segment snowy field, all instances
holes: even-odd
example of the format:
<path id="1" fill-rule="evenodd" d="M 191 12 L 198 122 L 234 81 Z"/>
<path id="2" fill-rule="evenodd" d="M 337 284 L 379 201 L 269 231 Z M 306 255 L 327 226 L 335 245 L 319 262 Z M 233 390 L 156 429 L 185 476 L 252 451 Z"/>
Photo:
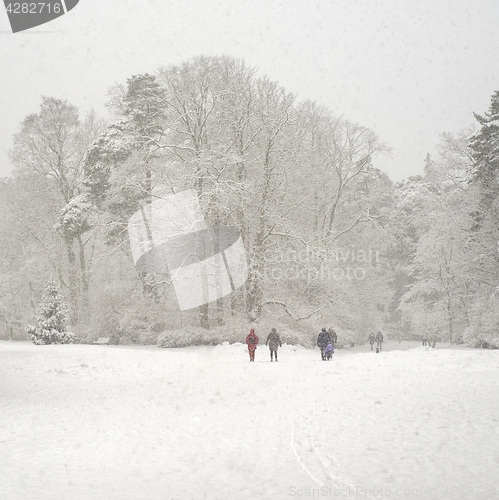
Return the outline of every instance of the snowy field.
<path id="1" fill-rule="evenodd" d="M 270 363 L 267 348 L 258 347 L 255 364 L 249 362 L 246 347 L 240 344 L 165 350 L 153 348 L 78 345 L 36 346 L 29 343 L 0 342 L 0 499 L 22 499 L 204 499 L 372 498 L 489 500 L 499 498 L 499 351 L 418 347 L 393 342 L 383 354 L 370 353 L 364 345 L 360 350 L 337 351 L 332 362 L 321 362 L 319 351 L 285 345 L 279 352 L 279 363 Z"/>

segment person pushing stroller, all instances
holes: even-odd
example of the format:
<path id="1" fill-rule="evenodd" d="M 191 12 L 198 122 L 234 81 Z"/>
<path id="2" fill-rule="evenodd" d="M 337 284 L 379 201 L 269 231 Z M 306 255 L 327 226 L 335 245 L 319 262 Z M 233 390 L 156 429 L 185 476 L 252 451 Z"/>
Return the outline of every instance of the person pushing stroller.
<path id="1" fill-rule="evenodd" d="M 325 359 L 327 361 L 331 360 L 334 353 L 334 348 L 331 342 L 329 342 L 326 347 L 324 351 Z"/>
<path id="2" fill-rule="evenodd" d="M 320 332 L 318 337 L 317 344 L 321 351 L 321 359 L 325 361 L 325 350 L 328 344 L 332 342 L 331 336 L 329 332 L 327 332 L 325 328 L 322 328 L 321 332 Z"/>

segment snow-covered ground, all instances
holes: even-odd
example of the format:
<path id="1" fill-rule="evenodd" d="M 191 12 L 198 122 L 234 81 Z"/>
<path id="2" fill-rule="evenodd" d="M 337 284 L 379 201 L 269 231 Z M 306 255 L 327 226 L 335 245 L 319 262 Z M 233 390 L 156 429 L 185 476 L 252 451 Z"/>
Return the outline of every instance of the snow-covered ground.
<path id="1" fill-rule="evenodd" d="M 0 499 L 246 499 L 329 498 L 452 499 L 489 500 L 499 497 L 499 351 L 417 347 L 380 353 L 337 350 L 332 362 L 321 362 L 319 351 L 284 345 L 279 352 L 279 363 L 270 363 L 267 348 L 258 347 L 255 364 L 249 362 L 246 347 L 240 344 L 165 350 L 150 348 L 78 345 L 37 346 L 27 343 L 0 342 Z"/>

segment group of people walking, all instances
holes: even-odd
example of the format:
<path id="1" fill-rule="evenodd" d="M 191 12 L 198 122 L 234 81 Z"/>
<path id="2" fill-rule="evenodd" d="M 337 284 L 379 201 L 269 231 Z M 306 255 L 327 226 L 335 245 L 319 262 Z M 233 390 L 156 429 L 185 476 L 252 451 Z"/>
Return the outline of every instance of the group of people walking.
<path id="1" fill-rule="evenodd" d="M 334 346 L 337 342 L 337 335 L 335 331 L 331 328 L 327 331 L 323 327 L 317 339 L 317 344 L 321 351 L 321 358 L 323 361 L 327 361 L 331 360 L 334 353 Z"/>
<path id="2" fill-rule="evenodd" d="M 422 337 L 422 345 L 425 346 L 430 346 L 434 348 L 436 347 L 436 343 L 437 339 L 435 335 L 432 335 L 428 336 L 426 335 Z"/>
<path id="3" fill-rule="evenodd" d="M 326 361 L 331 360 L 335 350 L 335 345 L 338 339 L 337 333 L 330 327 L 328 331 L 324 326 L 318 336 L 317 345 L 320 349 L 321 353 L 321 360 Z M 275 328 L 272 328 L 264 344 L 269 346 L 271 362 L 278 361 L 277 354 L 279 347 L 282 347 L 282 342 L 280 337 Z M 259 338 L 256 334 L 254 329 L 251 329 L 245 340 L 248 347 L 249 356 L 252 363 L 255 359 L 255 352 L 259 342 Z M 376 335 L 372 332 L 367 340 L 371 346 L 371 350 L 375 349 L 377 353 L 381 352 L 384 339 L 382 334 L 379 330 Z M 376 348 L 373 347 L 376 343 Z"/>
<path id="4" fill-rule="evenodd" d="M 382 333 L 380 331 L 375 335 L 372 331 L 368 339 L 369 344 L 370 342 L 371 350 L 374 350 L 374 345 L 376 342 L 376 352 L 381 352 L 382 348 L 383 341 L 384 341 Z"/>
<path id="5" fill-rule="evenodd" d="M 275 361 L 278 361 L 277 355 L 278 347 L 282 347 L 282 343 L 280 337 L 275 328 L 273 328 L 267 337 L 265 344 L 269 346 L 271 362 L 273 362 L 275 356 Z M 250 332 L 246 338 L 246 345 L 247 343 L 250 359 L 250 361 L 254 361 L 255 357 L 255 351 L 259 342 L 259 338 L 256 334 L 254 329 L 251 329 Z"/>
<path id="6" fill-rule="evenodd" d="M 321 351 L 321 358 L 326 361 L 331 360 L 334 353 L 334 345 L 337 341 L 337 334 L 331 327 L 327 332 L 325 328 L 323 328 L 318 337 L 317 344 Z M 278 361 L 277 353 L 279 347 L 282 347 L 282 342 L 280 337 L 275 328 L 272 328 L 271 331 L 267 337 L 265 344 L 269 346 L 271 362 Z M 255 361 L 255 352 L 259 342 L 259 338 L 256 334 L 254 329 L 251 329 L 245 340 L 248 347 L 250 362 Z"/>

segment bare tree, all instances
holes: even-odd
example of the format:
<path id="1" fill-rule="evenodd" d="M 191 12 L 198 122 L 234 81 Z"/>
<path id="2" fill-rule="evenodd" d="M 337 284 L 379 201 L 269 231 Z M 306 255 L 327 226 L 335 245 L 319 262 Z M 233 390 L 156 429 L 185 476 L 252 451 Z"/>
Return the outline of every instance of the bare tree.
<path id="1" fill-rule="evenodd" d="M 14 145 L 10 155 L 15 167 L 14 174 L 18 176 L 25 175 L 38 176 L 55 189 L 48 189 L 45 194 L 50 196 L 56 211 L 60 212 L 71 203 L 74 198 L 82 194 L 82 184 L 84 177 L 84 160 L 87 149 L 102 129 L 103 125 L 92 112 L 81 123 L 77 108 L 65 101 L 49 97 L 43 97 L 39 113 L 27 116 L 21 125 L 21 129 L 14 137 Z M 65 244 L 68 264 L 68 285 L 73 321 L 77 320 L 77 298 L 79 290 L 87 291 L 87 273 L 85 255 L 85 242 L 82 237 L 83 231 L 65 231 L 64 225 L 58 224 Z"/>

